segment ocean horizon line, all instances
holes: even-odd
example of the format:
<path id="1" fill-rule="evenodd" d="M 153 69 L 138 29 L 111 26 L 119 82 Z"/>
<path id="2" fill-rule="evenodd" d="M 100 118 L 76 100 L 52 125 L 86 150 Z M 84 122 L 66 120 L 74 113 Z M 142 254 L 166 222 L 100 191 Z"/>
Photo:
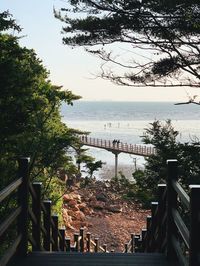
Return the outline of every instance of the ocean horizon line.
<path id="1" fill-rule="evenodd" d="M 178 102 L 179 101 L 163 101 L 159 100 L 161 101 L 156 100 L 152 101 L 148 101 L 142 100 L 144 101 L 140 100 L 142 101 L 134 100 L 136 101 L 132 100 L 87 100 L 81 99 L 74 102 L 111 102 L 116 103 L 114 102 L 118 103 L 123 102 L 123 103 L 125 102 L 130 103 L 134 102 L 132 103 L 174 103 L 174 104 Z"/>

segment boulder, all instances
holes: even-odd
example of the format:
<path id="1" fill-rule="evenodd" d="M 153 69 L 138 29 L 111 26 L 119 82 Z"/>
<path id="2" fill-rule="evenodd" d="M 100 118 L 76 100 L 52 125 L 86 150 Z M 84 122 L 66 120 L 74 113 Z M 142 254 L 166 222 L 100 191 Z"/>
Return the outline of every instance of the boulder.
<path id="1" fill-rule="evenodd" d="M 79 211 L 75 211 L 77 212 L 73 212 L 71 216 L 72 218 L 72 220 L 76 220 L 83 221 L 85 220 L 85 216 L 83 212 Z"/>
<path id="2" fill-rule="evenodd" d="M 63 196 L 63 202 L 65 203 L 69 202 L 72 198 L 70 194 L 66 194 L 64 195 Z"/>
<path id="3" fill-rule="evenodd" d="M 74 211 L 72 212 L 79 211 L 80 210 L 78 206 L 79 205 L 75 205 L 70 207 L 67 209 L 72 211 Z"/>
<path id="4" fill-rule="evenodd" d="M 122 207 L 119 205 L 109 205 L 105 207 L 107 208 L 106 209 L 111 212 L 116 213 L 121 213 L 122 211 Z"/>
<path id="5" fill-rule="evenodd" d="M 90 206 L 95 209 L 99 209 L 100 210 L 105 208 L 105 202 L 98 201 L 94 201 L 93 203 L 92 201 Z"/>
<path id="6" fill-rule="evenodd" d="M 86 203 L 80 203 L 78 206 L 79 209 L 84 212 L 84 210 L 86 207 L 87 206 Z"/>
<path id="7" fill-rule="evenodd" d="M 68 215 L 72 217 L 74 216 L 75 211 L 71 210 L 68 210 Z"/>
<path id="8" fill-rule="evenodd" d="M 83 213 L 86 215 L 91 215 L 93 212 L 93 210 L 87 207 L 85 209 L 84 207 Z"/>
<path id="9" fill-rule="evenodd" d="M 75 193 L 71 193 L 71 197 L 79 203 L 81 203 L 81 196 L 77 193 L 73 192 Z"/>
<path id="10" fill-rule="evenodd" d="M 69 215 L 67 210 L 65 209 L 64 208 L 62 215 L 63 215 L 63 219 L 66 225 L 67 224 L 72 222 L 72 219 L 70 215 Z"/>
<path id="11" fill-rule="evenodd" d="M 105 194 L 107 193 L 101 192 L 96 195 L 96 199 L 99 201 L 106 202 L 108 201 L 108 196 Z"/>
<path id="12" fill-rule="evenodd" d="M 93 195 L 89 198 L 89 202 L 92 202 L 97 200 L 95 196 Z"/>
<path id="13" fill-rule="evenodd" d="M 77 201 L 74 199 L 70 199 L 72 200 L 68 201 L 68 203 L 67 203 L 69 207 L 73 208 L 73 207 L 77 205 Z"/>

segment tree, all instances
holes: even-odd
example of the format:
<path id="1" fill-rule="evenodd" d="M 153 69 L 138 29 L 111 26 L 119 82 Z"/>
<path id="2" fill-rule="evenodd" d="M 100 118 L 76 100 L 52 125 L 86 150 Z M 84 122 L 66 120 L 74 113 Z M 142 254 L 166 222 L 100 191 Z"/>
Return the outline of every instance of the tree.
<path id="1" fill-rule="evenodd" d="M 49 74 L 34 51 L 20 46 L 18 39 L 19 38 L 8 32 L 20 31 L 20 28 L 12 17 L 7 11 L 0 14 L 0 118 L 0 172 L 1 174 L 0 191 L 13 181 L 16 177 L 17 169 L 17 159 L 22 156 L 23 157 L 27 156 L 31 159 L 29 168 L 31 181 L 41 180 L 43 184 L 42 198 L 48 198 L 57 199 L 63 189 L 62 185 L 56 174 L 59 169 L 71 164 L 71 158 L 67 155 L 69 147 L 79 139 L 77 137 L 78 131 L 69 128 L 61 121 L 60 110 L 61 103 L 72 104 L 74 100 L 81 98 L 68 90 L 62 90 L 62 86 L 56 86 L 51 83 L 48 78 Z M 0 209 L 0 217 L 6 217 L 16 209 L 16 193 L 14 192 L 11 196 L 6 198 L 1 204 Z M 9 244 L 13 242 L 17 231 L 17 224 L 15 222 L 7 233 L 1 236 L 0 253 L 8 249 Z M 57 207 L 60 206 L 57 201 Z"/>
<path id="2" fill-rule="evenodd" d="M 73 104 L 73 101 L 81 97 L 74 94 L 68 90 L 62 90 L 62 87 L 53 85 L 48 79 L 49 74 L 34 51 L 20 46 L 17 37 L 4 30 L 15 30 L 20 31 L 20 27 L 15 22 L 11 15 L 7 12 L 0 13 L 0 77 L 1 81 L 0 94 L 0 140 L 0 158 L 1 182 L 0 189 L 8 183 L 14 178 L 17 166 L 16 159 L 21 156 L 27 156 L 31 157 L 30 168 L 31 179 L 42 179 L 48 185 L 52 177 L 60 167 L 64 167 L 70 160 L 66 153 L 71 145 L 77 141 L 77 131 L 69 128 L 61 121 L 60 110 L 61 103 Z"/>
<path id="3" fill-rule="evenodd" d="M 76 145 L 76 147 L 74 147 L 74 149 L 76 153 L 75 155 L 77 167 L 78 169 L 78 173 L 81 177 L 81 164 L 85 164 L 90 163 L 94 161 L 94 158 L 93 157 L 86 154 L 87 149 L 82 148 L 82 146 L 83 145 L 80 144 Z"/>
<path id="4" fill-rule="evenodd" d="M 85 168 L 87 169 L 90 179 L 91 178 L 94 172 L 99 170 L 102 166 L 104 164 L 101 160 L 99 161 L 95 161 L 95 158 L 87 154 L 87 151 L 88 149 L 83 148 L 83 144 L 78 142 L 77 141 L 73 147 L 73 148 L 75 151 L 75 156 L 77 167 L 77 176 L 81 177 L 81 165 Z M 85 135 L 88 132 L 84 132 Z"/>
<path id="5" fill-rule="evenodd" d="M 137 86 L 184 86 L 199 87 L 200 81 L 200 37 L 200 2 L 196 0 L 128 0 L 124 1 L 120 0 L 70 0 L 66 8 L 62 8 L 59 13 L 55 11 L 55 16 L 65 24 L 62 31 L 64 35 L 63 42 L 73 47 L 78 46 L 84 46 L 88 52 L 98 56 L 103 60 L 101 77 L 110 80 L 119 85 Z M 111 50 L 114 49 L 116 53 Z"/>
<path id="6" fill-rule="evenodd" d="M 100 160 L 99 161 L 89 162 L 86 163 L 86 167 L 88 168 L 89 177 L 91 178 L 92 177 L 94 172 L 97 171 L 102 168 L 102 167 L 104 163 Z"/>
<path id="7" fill-rule="evenodd" d="M 186 143 L 182 143 L 177 140 L 179 133 L 180 132 L 176 131 L 172 125 L 170 120 L 167 120 L 164 124 L 159 121 L 155 121 L 151 123 L 149 128 L 146 129 L 143 138 L 143 143 L 153 145 L 156 149 L 156 154 L 149 156 L 146 160 L 145 167 L 144 171 L 139 170 L 133 173 L 133 176 L 136 181 L 137 195 L 141 200 L 148 201 L 155 199 L 157 192 L 157 185 L 160 183 L 165 183 L 166 181 L 167 173 L 166 169 L 167 169 L 166 161 L 169 159 L 178 159 L 178 175 L 179 181 L 187 191 L 190 184 L 200 184 L 200 167 L 199 163 L 200 153 L 200 141 L 193 141 Z"/>
<path id="8" fill-rule="evenodd" d="M 135 174 L 137 183 L 140 188 L 144 191 L 149 191 L 149 194 L 154 197 L 156 195 L 158 182 L 159 183 L 165 182 L 167 173 L 166 170 L 166 161 L 169 159 L 178 159 L 179 150 L 178 148 L 177 137 L 179 133 L 173 127 L 170 120 L 168 120 L 163 124 L 157 120 L 152 123 L 150 123 L 150 127 L 146 129 L 144 134 L 141 140 L 146 144 L 150 144 L 154 146 L 156 150 L 156 154 L 148 157 L 146 159 L 144 174 L 143 178 L 140 177 L 141 172 Z"/>

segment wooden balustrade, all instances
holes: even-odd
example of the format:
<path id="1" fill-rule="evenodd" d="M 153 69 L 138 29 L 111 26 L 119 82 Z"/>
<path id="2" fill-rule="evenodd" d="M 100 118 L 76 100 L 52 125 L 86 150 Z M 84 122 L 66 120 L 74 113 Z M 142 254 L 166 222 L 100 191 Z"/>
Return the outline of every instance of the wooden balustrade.
<path id="1" fill-rule="evenodd" d="M 152 202 L 151 207 L 151 216 L 147 216 L 147 229 L 141 231 L 140 240 L 134 240 L 134 247 L 135 251 L 150 252 L 158 252 L 167 254 L 168 258 L 172 260 L 177 260 L 180 265 L 188 266 L 199 266 L 200 264 L 200 209 L 200 185 L 189 185 L 190 195 L 187 194 L 178 182 L 177 164 L 177 160 L 168 160 L 167 163 L 168 173 L 167 184 L 158 184 L 158 202 Z M 130 253 L 131 240 L 125 246 L 125 251 Z M 186 223 L 184 217 L 189 216 L 190 224 Z M 180 203 L 182 212 L 180 214 Z"/>
<path id="2" fill-rule="evenodd" d="M 18 160 L 19 165 L 18 178 L 0 192 L 0 202 L 2 205 L 4 201 L 11 197 L 17 192 L 17 205 L 15 209 L 9 214 L 1 220 L 0 229 L 0 238 L 3 239 L 3 236 L 8 233 L 12 228 L 16 220 L 17 222 L 17 233 L 16 237 L 13 241 L 9 243 L 9 245 L 7 249 L 2 256 L 0 260 L 0 265 L 4 266 L 16 255 L 20 256 L 24 256 L 27 252 L 28 234 L 28 168 L 29 158 L 22 158 Z M 3 244 L 3 240 L 1 240 L 1 244 Z"/>
<path id="3" fill-rule="evenodd" d="M 65 231 L 63 228 L 59 229 L 58 226 L 58 215 L 51 215 L 51 201 L 47 200 L 41 202 L 41 197 L 42 183 L 38 182 L 29 185 L 31 207 L 28 212 L 31 223 L 32 232 L 29 236 L 29 241 L 31 245 L 33 251 L 64 251 L 66 247 L 65 242 Z"/>
<path id="4" fill-rule="evenodd" d="M 13 224 L 17 221 L 17 235 L 13 242 L 0 259 L 0 265 L 7 265 L 9 261 L 15 257 L 21 257 L 27 255 L 28 247 L 33 251 L 56 251 L 60 250 L 64 251 L 66 247 L 65 240 L 65 229 L 58 229 L 58 215 L 51 215 L 51 201 L 41 201 L 41 195 L 42 183 L 38 182 L 31 184 L 29 182 L 28 166 L 29 158 L 23 158 L 19 160 L 19 178 L 14 181 L 8 186 L 0 192 L 0 203 L 17 193 L 17 198 L 16 207 L 11 214 L 4 218 L 0 225 L 0 237 L 3 237 L 11 229 Z M 28 230 L 29 225 L 30 229 Z"/>
<path id="5" fill-rule="evenodd" d="M 129 252 L 133 253 L 135 250 L 135 236 L 132 232 L 131 237 L 131 238 L 128 243 L 125 243 L 124 247 L 124 251 L 122 252 L 126 253 L 130 253 Z"/>
<path id="6" fill-rule="evenodd" d="M 105 244 L 102 246 L 100 246 L 99 242 L 99 238 L 94 238 L 94 240 L 92 240 L 90 231 L 89 233 L 88 231 L 85 236 L 84 229 L 82 228 L 80 228 L 80 232 L 74 234 L 74 243 L 75 244 L 71 245 L 70 237 L 66 239 L 67 243 L 66 251 L 85 252 L 108 252 L 107 249 L 107 245 Z"/>

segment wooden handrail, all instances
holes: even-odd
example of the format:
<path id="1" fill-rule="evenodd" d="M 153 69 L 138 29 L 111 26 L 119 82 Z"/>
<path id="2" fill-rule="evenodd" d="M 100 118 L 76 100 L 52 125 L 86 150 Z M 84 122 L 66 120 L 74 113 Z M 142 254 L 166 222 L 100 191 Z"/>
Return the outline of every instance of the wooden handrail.
<path id="1" fill-rule="evenodd" d="M 5 266 L 3 265 L 7 265 L 7 264 L 15 254 L 17 249 L 18 248 L 20 243 L 22 239 L 22 235 L 20 235 L 22 234 L 18 235 L 16 239 L 14 241 L 12 245 L 7 249 L 5 253 L 0 260 L 0 265 Z"/>
<path id="2" fill-rule="evenodd" d="M 43 201 L 42 203 L 41 201 L 41 209 L 44 214 L 47 214 L 47 212 L 46 208 Z"/>
<path id="3" fill-rule="evenodd" d="M 42 184 L 38 182 L 29 185 L 29 173 L 28 168 L 29 158 L 23 158 L 19 160 L 19 178 L 14 181 L 8 186 L 0 192 L 0 200 L 2 201 L 12 193 L 17 191 L 18 199 L 16 200 L 18 205 L 16 209 L 1 222 L 0 227 L 0 236 L 4 235 L 10 229 L 13 222 L 17 220 L 18 234 L 16 241 L 8 248 L 9 254 L 6 251 L 0 262 L 0 265 L 6 265 L 9 260 L 14 256 L 20 257 L 26 255 L 28 250 L 28 241 L 33 251 L 48 251 L 52 250 L 56 251 L 60 250 L 64 251 L 66 246 L 65 241 L 65 229 L 58 229 L 58 216 L 55 215 L 51 216 L 51 201 L 41 201 L 41 194 Z M 28 224 L 32 225 L 31 226 L 28 232 Z"/>
<path id="4" fill-rule="evenodd" d="M 173 234 L 172 236 L 172 243 L 177 256 L 180 263 L 180 265 L 187 266 L 188 266 L 188 262 L 184 256 L 183 257 L 182 249 L 179 242 L 175 236 Z"/>
<path id="5" fill-rule="evenodd" d="M 31 246 L 36 248 L 37 245 L 36 242 L 33 237 L 29 235 L 29 238 L 28 239 L 31 245 Z"/>
<path id="6" fill-rule="evenodd" d="M 1 191 L 0 192 L 0 203 L 14 191 L 22 184 L 22 178 L 19 178 L 14 181 L 4 189 Z"/>
<path id="7" fill-rule="evenodd" d="M 199 237 L 200 233 L 200 219 L 199 221 L 200 213 L 200 185 L 190 185 L 190 197 L 178 182 L 177 160 L 167 160 L 168 170 L 168 179 L 167 184 L 158 184 L 158 202 L 152 210 L 152 215 L 147 218 L 147 227 L 146 232 L 142 232 L 142 244 L 137 244 L 141 247 L 141 251 L 150 252 L 165 252 L 171 260 L 178 258 L 180 265 L 191 266 L 195 266 L 200 265 L 200 241 Z M 190 226 L 184 222 L 184 220 L 178 210 L 179 208 L 179 203 L 183 209 L 190 217 Z M 189 263 L 188 261 L 182 247 L 183 243 L 184 244 L 187 256 L 189 256 Z M 128 253 L 128 243 L 126 247 Z"/>
<path id="8" fill-rule="evenodd" d="M 45 237 L 46 235 L 47 237 L 47 232 L 46 228 L 42 225 L 41 226 L 41 231 Z"/>
<path id="9" fill-rule="evenodd" d="M 18 160 L 19 165 L 18 170 L 18 174 L 19 178 L 14 181 L 4 189 L 0 191 L 0 202 L 1 202 L 8 197 L 12 197 L 12 192 L 16 191 L 17 198 L 16 200 L 17 204 L 16 209 L 12 211 L 12 213 L 3 219 L 0 225 L 0 236 L 1 236 L 9 232 L 9 230 L 14 222 L 15 220 L 17 225 L 16 226 L 17 236 L 13 243 L 11 240 L 8 244 L 7 251 L 3 254 L 0 263 L 0 265 L 6 265 L 12 257 L 16 255 L 21 256 L 25 255 L 27 251 L 27 247 L 28 237 L 27 233 L 28 229 L 28 196 L 27 198 L 28 192 L 28 166 L 29 158 L 22 158 Z"/>
<path id="10" fill-rule="evenodd" d="M 32 222 L 33 223 L 36 225 L 37 224 L 37 220 L 31 208 L 29 206 L 28 211 L 29 215 Z"/>
<path id="11" fill-rule="evenodd" d="M 11 225 L 15 220 L 16 222 L 16 220 L 20 214 L 22 210 L 22 208 L 20 207 L 18 207 L 0 224 L 0 237 L 2 236 Z"/>
<path id="12" fill-rule="evenodd" d="M 189 248 L 189 231 L 184 222 L 179 213 L 176 209 L 173 209 L 172 212 L 174 220 L 175 223 L 178 229 L 178 230 L 182 237 L 187 247 Z"/>
<path id="13" fill-rule="evenodd" d="M 29 187 L 30 195 L 31 195 L 33 200 L 36 200 L 37 198 L 37 196 L 33 187 L 33 184 L 29 183 Z"/>
<path id="14" fill-rule="evenodd" d="M 190 204 L 190 199 L 188 194 L 187 196 L 187 194 L 178 182 L 179 181 L 176 181 L 172 180 L 172 184 L 174 189 L 177 193 L 178 195 L 181 199 L 186 208 L 189 210 Z"/>

